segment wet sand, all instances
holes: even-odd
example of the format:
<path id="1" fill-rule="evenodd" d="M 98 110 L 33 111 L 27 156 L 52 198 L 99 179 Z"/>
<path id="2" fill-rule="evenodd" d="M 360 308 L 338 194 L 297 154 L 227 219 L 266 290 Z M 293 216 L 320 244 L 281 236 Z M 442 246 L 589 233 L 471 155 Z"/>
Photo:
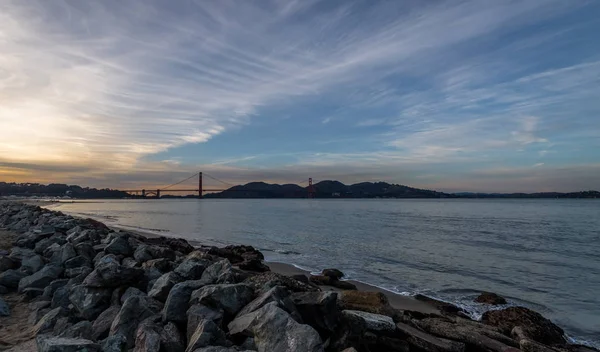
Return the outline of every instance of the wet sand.
<path id="1" fill-rule="evenodd" d="M 352 280 L 346 280 L 355 285 L 359 291 L 376 292 L 380 292 L 386 295 L 391 306 L 397 309 L 404 310 L 416 311 L 427 314 L 441 314 L 438 310 L 430 304 L 417 300 L 412 297 L 400 295 L 380 288 L 375 286 Z M 303 275 L 310 276 L 310 272 L 305 270 L 300 269 L 290 264 L 275 262 L 266 262 L 265 264 L 269 266 L 271 270 L 276 273 L 288 276 L 297 275 Z M 322 289 L 332 291 L 340 292 L 343 290 L 330 286 L 318 286 Z"/>

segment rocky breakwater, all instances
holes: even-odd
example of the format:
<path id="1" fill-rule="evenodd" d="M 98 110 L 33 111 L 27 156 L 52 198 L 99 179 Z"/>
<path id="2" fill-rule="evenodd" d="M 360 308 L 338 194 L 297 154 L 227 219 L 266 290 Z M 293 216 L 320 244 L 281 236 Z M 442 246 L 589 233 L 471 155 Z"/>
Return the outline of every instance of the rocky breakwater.
<path id="1" fill-rule="evenodd" d="M 335 292 L 322 290 L 314 282 L 352 289 L 349 285 L 340 284 L 341 272 L 327 269 L 319 279 L 282 276 L 271 271 L 262 261 L 262 254 L 250 246 L 209 247 L 193 248 L 185 240 L 169 238 L 147 238 L 137 234 L 113 230 L 94 220 L 76 218 L 57 212 L 18 203 L 0 203 L 0 227 L 19 233 L 11 250 L 0 254 L 0 292 L 12 295 L 18 294 L 31 311 L 30 317 L 39 351 L 119 351 L 194 352 L 275 351 L 426 351 L 452 352 L 473 351 L 584 351 L 584 347 L 566 344 L 562 330 L 540 315 L 525 308 L 512 308 L 490 312 L 479 323 L 460 316 L 460 311 L 444 310 L 438 315 L 392 309 L 383 293 L 346 290 Z M 8 307 L 0 300 L 0 314 L 10 314 Z"/>

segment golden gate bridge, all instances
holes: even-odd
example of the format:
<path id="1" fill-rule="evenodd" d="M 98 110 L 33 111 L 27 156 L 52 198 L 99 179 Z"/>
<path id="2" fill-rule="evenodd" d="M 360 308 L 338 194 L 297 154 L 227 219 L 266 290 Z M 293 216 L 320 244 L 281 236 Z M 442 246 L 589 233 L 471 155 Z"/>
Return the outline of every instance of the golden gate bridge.
<path id="1" fill-rule="evenodd" d="M 236 185 L 221 180 L 206 173 L 198 172 L 183 180 L 161 188 L 155 189 L 132 189 L 120 190 L 120 191 L 145 198 L 151 197 L 152 198 L 161 198 L 161 194 L 168 193 L 182 193 L 186 192 L 190 194 L 198 193 L 198 198 L 203 198 L 203 194 L 207 193 L 227 191 L 242 191 L 246 192 L 253 191 L 252 189 L 230 189 Z M 295 184 L 299 184 L 297 185 L 308 184 L 306 188 L 307 192 L 307 198 L 313 198 L 316 193 L 312 178 L 309 178 Z M 207 177 L 224 185 L 228 186 L 228 188 L 203 188 L 203 177 Z M 192 189 L 186 188 L 188 189 L 173 188 L 193 179 L 197 177 L 198 179 L 198 188 Z"/>

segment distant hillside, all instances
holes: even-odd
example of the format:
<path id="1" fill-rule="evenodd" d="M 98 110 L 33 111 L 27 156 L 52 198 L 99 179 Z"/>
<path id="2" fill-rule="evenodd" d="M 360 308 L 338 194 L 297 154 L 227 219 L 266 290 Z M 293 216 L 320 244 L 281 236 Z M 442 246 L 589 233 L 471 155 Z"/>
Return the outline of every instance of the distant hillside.
<path id="1" fill-rule="evenodd" d="M 319 182 L 314 185 L 315 193 L 316 198 L 424 198 L 449 198 L 454 196 L 449 194 L 427 190 L 418 189 L 400 185 L 390 184 L 383 182 L 366 182 L 350 185 L 349 186 L 337 181 L 328 180 Z M 253 182 L 245 185 L 235 186 L 223 192 L 210 194 L 205 195 L 205 198 L 307 198 L 309 193 L 308 187 L 301 187 L 297 185 L 289 184 L 283 185 L 273 184 L 269 184 L 262 182 Z"/>
<path id="2" fill-rule="evenodd" d="M 131 197 L 127 193 L 116 190 L 107 189 L 85 188 L 76 185 L 56 184 L 50 184 L 46 185 L 34 183 L 12 183 L 0 182 L 0 196 L 15 196 L 28 197 L 32 196 L 49 197 L 59 197 L 68 196 L 72 198 L 90 199 L 109 198 L 118 198 Z"/>
<path id="3" fill-rule="evenodd" d="M 577 199 L 583 198 L 590 199 L 600 199 L 600 192 L 591 190 L 590 191 L 572 192 L 565 193 L 555 192 L 526 193 L 474 193 L 470 192 L 456 193 L 456 195 L 462 198 L 555 198 L 573 198 Z"/>

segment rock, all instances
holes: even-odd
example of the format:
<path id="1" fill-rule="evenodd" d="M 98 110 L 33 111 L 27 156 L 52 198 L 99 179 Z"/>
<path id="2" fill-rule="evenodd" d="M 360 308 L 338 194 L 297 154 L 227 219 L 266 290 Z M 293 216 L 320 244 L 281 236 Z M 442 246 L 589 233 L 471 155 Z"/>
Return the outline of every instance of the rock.
<path id="1" fill-rule="evenodd" d="M 96 263 L 95 268 L 85 280 L 84 284 L 91 287 L 110 287 L 127 286 L 131 284 L 138 283 L 138 280 L 144 276 L 144 270 L 137 268 L 127 268 L 120 265 L 118 260 L 113 254 L 108 254 L 103 257 Z"/>
<path id="2" fill-rule="evenodd" d="M 90 340 L 92 339 L 92 324 L 88 321 L 80 321 L 70 327 L 59 334 L 60 337 L 75 338 L 80 338 Z"/>
<path id="3" fill-rule="evenodd" d="M 483 292 L 474 300 L 475 302 L 480 303 L 494 305 L 498 305 L 507 304 L 507 300 L 502 297 L 494 293 L 488 292 Z"/>
<path id="4" fill-rule="evenodd" d="M 342 311 L 342 315 L 349 317 L 360 319 L 364 322 L 365 328 L 370 331 L 377 333 L 391 333 L 395 331 L 396 327 L 395 323 L 390 317 L 383 315 L 365 312 L 361 311 L 349 310 Z"/>
<path id="5" fill-rule="evenodd" d="M 94 258 L 96 254 L 96 252 L 91 244 L 87 243 L 81 243 L 74 246 L 75 250 L 78 256 L 81 256 L 93 261 Z"/>
<path id="6" fill-rule="evenodd" d="M 357 290 L 357 286 L 348 281 L 340 281 L 336 280 L 332 282 L 332 286 L 344 290 Z"/>
<path id="7" fill-rule="evenodd" d="M 7 287 L 0 285 L 0 294 L 5 294 L 9 293 L 9 289 Z"/>
<path id="8" fill-rule="evenodd" d="M 103 288 L 87 287 L 83 285 L 77 285 L 71 289 L 69 299 L 82 317 L 88 320 L 94 320 L 96 317 L 110 306 L 110 301 L 112 293 L 110 289 Z"/>
<path id="9" fill-rule="evenodd" d="M 258 310 L 235 319 L 228 326 L 231 335 L 244 335 L 254 337 L 254 341 L 259 351 L 324 351 L 322 342 L 317 331 L 308 325 L 298 323 L 286 312 L 280 308 L 274 303 L 269 303 Z"/>
<path id="10" fill-rule="evenodd" d="M 190 340 L 197 327 L 202 320 L 210 320 L 214 322 L 217 326 L 221 327 L 223 321 L 224 313 L 223 309 L 217 309 L 211 308 L 201 304 L 195 304 L 190 307 L 187 312 L 187 340 Z"/>
<path id="11" fill-rule="evenodd" d="M 66 244 L 62 245 L 59 250 L 54 251 L 50 258 L 50 262 L 58 266 L 63 265 L 68 260 L 77 256 L 77 254 L 72 244 L 67 242 Z"/>
<path id="12" fill-rule="evenodd" d="M 498 327 L 505 335 L 509 335 L 514 327 L 520 326 L 525 336 L 529 337 L 530 339 L 543 344 L 562 344 L 566 343 L 564 336 L 564 331 L 549 320 L 545 318 L 540 314 L 524 307 L 510 307 L 505 309 L 489 311 L 483 314 L 481 321 L 486 324 Z"/>
<path id="13" fill-rule="evenodd" d="M 112 323 L 118 314 L 122 306 L 111 306 L 102 312 L 92 324 L 92 336 L 93 340 L 99 340 L 107 337 L 111 327 Z"/>
<path id="14" fill-rule="evenodd" d="M 156 326 L 155 324 L 143 322 L 139 326 L 135 334 L 135 345 L 134 352 L 159 352 L 161 347 L 160 339 L 161 339 L 159 331 L 160 327 Z"/>
<path id="15" fill-rule="evenodd" d="M 210 263 L 206 260 L 185 259 L 174 271 L 175 273 L 187 280 L 196 280 L 201 278 L 203 273 Z"/>
<path id="16" fill-rule="evenodd" d="M 215 262 L 206 268 L 206 269 L 202 275 L 201 279 L 208 284 L 230 284 L 239 282 L 238 278 L 230 262 L 226 259 Z"/>
<path id="17" fill-rule="evenodd" d="M 66 309 L 71 303 L 69 296 L 70 296 L 70 288 L 65 286 L 61 287 L 59 287 L 54 293 L 52 297 L 51 304 L 51 308 L 56 308 L 61 307 Z"/>
<path id="18" fill-rule="evenodd" d="M 127 351 L 127 339 L 122 335 L 114 335 L 109 337 L 102 341 L 102 352 L 123 352 Z"/>
<path id="19" fill-rule="evenodd" d="M 194 247 L 189 244 L 186 240 L 180 238 L 168 237 L 157 237 L 153 238 L 144 238 L 144 243 L 151 244 L 155 247 L 162 248 L 166 248 L 172 251 L 176 251 L 186 255 L 191 252 L 194 251 Z M 156 256 L 156 258 L 164 257 L 167 258 L 166 254 L 161 256 Z"/>
<path id="20" fill-rule="evenodd" d="M 166 273 L 171 271 L 172 269 L 172 262 L 169 260 L 165 258 L 158 258 L 160 259 L 155 259 L 149 260 L 145 262 L 142 264 L 142 268 L 147 270 L 148 269 L 154 268 L 161 272 L 162 273 Z M 134 259 L 130 258 L 136 263 L 137 263 Z"/>
<path id="21" fill-rule="evenodd" d="M 340 280 L 345 275 L 340 270 L 336 269 L 323 269 L 321 275 L 329 277 L 335 280 Z"/>
<path id="22" fill-rule="evenodd" d="M 36 340 L 37 348 L 39 352 L 79 352 L 83 351 L 88 352 L 100 352 L 100 346 L 92 341 L 84 339 L 76 338 L 57 337 L 47 336 L 38 336 Z"/>
<path id="23" fill-rule="evenodd" d="M 49 311 L 37 322 L 33 328 L 33 331 L 36 335 L 43 332 L 53 328 L 57 320 L 62 317 L 66 314 L 65 310 L 59 307 Z"/>
<path id="24" fill-rule="evenodd" d="M 557 352 L 557 350 L 533 341 L 527 339 L 523 339 L 519 341 L 519 346 L 521 351 L 526 352 Z"/>
<path id="25" fill-rule="evenodd" d="M 145 245 L 140 245 L 135 251 L 133 256 L 136 261 L 140 263 L 153 259 L 153 257 L 151 253 L 150 254 L 149 246 Z"/>
<path id="26" fill-rule="evenodd" d="M 194 281 L 187 281 L 176 284 L 173 287 L 170 291 L 164 306 L 162 314 L 163 322 L 172 321 L 178 323 L 185 323 L 187 318 L 186 312 L 188 311 L 190 297 L 193 291 L 203 286 L 205 284 L 200 280 L 196 280 Z"/>
<path id="27" fill-rule="evenodd" d="M 357 291 L 343 291 L 338 296 L 338 303 L 341 310 L 354 310 L 363 311 L 371 313 L 392 316 L 395 310 L 391 307 L 387 298 L 383 293 L 379 292 Z"/>
<path id="28" fill-rule="evenodd" d="M 123 259 L 121 264 L 125 267 L 129 268 L 140 267 L 139 263 L 133 258 L 129 257 L 127 257 Z"/>
<path id="29" fill-rule="evenodd" d="M 462 342 L 466 344 L 466 350 L 480 350 L 500 352 L 507 352 L 517 350 L 513 348 L 519 346 L 515 341 L 500 333 L 494 330 L 476 322 L 468 322 L 454 323 L 442 318 L 426 318 L 414 322 L 418 325 L 418 327 L 431 334 L 448 339 Z"/>
<path id="30" fill-rule="evenodd" d="M 122 255 L 126 257 L 133 254 L 133 251 L 126 238 L 122 236 L 114 239 L 106 246 L 104 250 L 107 254 Z"/>
<path id="31" fill-rule="evenodd" d="M 330 335 L 337 326 L 339 319 L 339 312 L 337 304 L 337 300 L 338 294 L 334 292 L 303 292 L 301 293 L 293 293 L 290 298 L 300 314 L 302 321 L 316 329 L 322 337 Z"/>
<path id="32" fill-rule="evenodd" d="M 317 285 L 332 285 L 334 278 L 333 280 L 330 276 L 318 275 L 312 275 L 309 277 L 309 281 Z"/>
<path id="33" fill-rule="evenodd" d="M 276 286 L 284 286 L 288 291 L 295 292 L 321 291 L 318 287 L 298 281 L 290 277 L 272 272 L 267 272 L 253 276 L 243 281 L 248 284 L 258 293 L 267 291 Z"/>
<path id="34" fill-rule="evenodd" d="M 185 343 L 186 341 L 181 334 L 179 330 L 175 324 L 169 321 L 160 332 L 161 348 L 165 350 L 165 352 L 181 352 L 185 350 Z"/>
<path id="35" fill-rule="evenodd" d="M 3 272 L 10 269 L 14 269 L 18 268 L 18 262 L 14 260 L 7 256 L 0 256 L 0 272 Z"/>
<path id="36" fill-rule="evenodd" d="M 91 274 L 93 270 L 90 267 L 84 266 L 81 267 L 66 269 L 64 275 L 64 276 L 69 278 L 73 278 L 77 277 L 82 276 L 81 282 L 83 282 L 86 277 L 90 274 Z"/>
<path id="37" fill-rule="evenodd" d="M 120 303 L 123 304 L 129 297 L 136 296 L 148 296 L 144 292 L 134 287 L 128 287 L 120 298 Z"/>
<path id="38" fill-rule="evenodd" d="M 64 236 L 60 235 L 56 235 L 49 238 L 47 238 L 43 239 L 36 243 L 34 248 L 34 252 L 41 255 L 44 255 L 46 249 L 55 244 L 59 247 L 65 244 L 66 243 L 66 239 Z"/>
<path id="39" fill-rule="evenodd" d="M 49 308 L 41 308 L 36 310 L 32 310 L 28 317 L 28 324 L 33 325 L 37 324 L 47 313 L 51 311 L 51 309 Z"/>
<path id="40" fill-rule="evenodd" d="M 227 258 L 231 263 L 235 264 L 254 259 L 264 260 L 264 257 L 262 253 L 251 246 L 237 245 L 231 245 L 221 248 L 215 247 L 211 247 L 207 253 L 210 254 L 225 258 Z"/>
<path id="41" fill-rule="evenodd" d="M 270 271 L 270 268 L 261 261 L 263 260 L 255 259 L 250 259 L 237 264 L 238 268 L 246 271 L 261 272 L 266 272 Z"/>
<path id="42" fill-rule="evenodd" d="M 418 350 L 437 352 L 465 352 L 465 345 L 462 343 L 436 337 L 402 323 L 397 323 L 396 326 L 398 331 L 400 331 L 405 337 L 407 342 Z"/>
<path id="43" fill-rule="evenodd" d="M 20 263 L 25 259 L 30 257 L 36 255 L 36 253 L 30 249 L 26 248 L 17 247 L 13 247 L 9 256 L 9 258 L 18 263 Z"/>
<path id="44" fill-rule="evenodd" d="M 70 269 L 82 267 L 87 267 L 91 268 L 93 265 L 93 263 L 91 259 L 87 257 L 83 256 L 77 256 L 65 261 L 64 266 L 66 269 Z"/>
<path id="45" fill-rule="evenodd" d="M 13 269 L 9 269 L 0 274 L 0 285 L 7 287 L 9 289 L 17 289 L 19 285 L 20 280 L 27 276 L 27 274 Z"/>
<path id="46" fill-rule="evenodd" d="M 68 283 L 69 279 L 59 279 L 52 281 L 44 290 L 44 296 L 49 298 L 53 297 L 55 291 L 59 288 L 64 286 Z"/>
<path id="47" fill-rule="evenodd" d="M 460 313 L 464 313 L 464 310 L 450 303 L 442 301 L 429 297 L 419 294 L 418 294 L 413 297 L 416 299 L 430 304 L 439 310 L 440 312 L 455 315 Z"/>
<path id="48" fill-rule="evenodd" d="M 190 304 L 200 303 L 211 307 L 223 309 L 226 314 L 231 317 L 235 316 L 238 312 L 254 298 L 254 293 L 251 287 L 245 284 L 221 284 L 219 285 L 208 285 L 200 288 L 192 293 L 190 300 Z"/>
<path id="49" fill-rule="evenodd" d="M 0 316 L 9 316 L 10 314 L 10 309 L 8 304 L 6 303 L 4 299 L 0 298 Z"/>
<path id="50" fill-rule="evenodd" d="M 28 288 L 34 288 L 43 289 L 53 281 L 59 278 L 59 277 L 63 272 L 63 268 L 49 264 L 37 272 L 29 276 L 23 277 L 19 282 L 18 289 L 19 293 Z"/>
<path id="51" fill-rule="evenodd" d="M 29 275 L 31 275 L 37 272 L 44 267 L 45 263 L 41 256 L 37 255 L 35 255 L 25 259 L 22 261 L 21 270 Z"/>
<path id="52" fill-rule="evenodd" d="M 53 329 L 52 335 L 57 336 L 64 332 L 68 329 L 73 325 L 68 317 L 65 316 L 57 319 Z"/>
<path id="53" fill-rule="evenodd" d="M 237 349 L 232 347 L 214 346 L 207 346 L 209 347 L 205 347 L 194 350 L 194 352 L 252 352 L 256 350 L 245 350 Z"/>
<path id="54" fill-rule="evenodd" d="M 34 311 L 40 309 L 42 309 L 50 307 L 51 302 L 49 301 L 44 301 L 46 300 L 42 301 L 38 301 L 30 303 L 29 302 L 28 308 L 30 311 Z"/>
<path id="55" fill-rule="evenodd" d="M 198 325 L 195 331 L 190 339 L 187 347 L 186 352 L 192 352 L 199 348 L 208 347 L 206 346 L 215 345 L 226 346 L 230 344 L 226 338 L 225 334 L 213 321 L 209 320 L 202 320 Z"/>
<path id="56" fill-rule="evenodd" d="M 292 275 L 291 277 L 296 280 L 303 283 L 307 284 L 311 283 L 310 282 L 307 276 L 303 274 L 295 274 L 297 275 Z"/>
<path id="57" fill-rule="evenodd" d="M 44 291 L 43 289 L 35 288 L 27 288 L 23 290 L 22 295 L 23 301 L 30 301 L 34 299 L 43 295 Z"/>
<path id="58" fill-rule="evenodd" d="M 136 330 L 141 322 L 155 314 L 157 314 L 159 310 L 155 300 L 148 297 L 138 296 L 132 296 L 127 299 L 112 323 L 109 335 L 113 335 L 120 334 L 126 337 L 128 349 L 134 346 Z"/>
<path id="59" fill-rule="evenodd" d="M 276 305 L 290 314 L 294 319 L 300 323 L 303 323 L 302 318 L 292 300 L 288 291 L 283 286 L 276 286 L 253 300 L 245 306 L 238 312 L 237 316 L 245 315 L 259 309 L 268 303 L 275 302 Z"/>
<path id="60" fill-rule="evenodd" d="M 158 300 L 162 302 L 166 301 L 167 298 L 170 291 L 174 285 L 182 281 L 182 278 L 176 272 L 170 272 L 163 275 L 156 280 L 151 289 L 148 293 L 149 296 Z"/>

